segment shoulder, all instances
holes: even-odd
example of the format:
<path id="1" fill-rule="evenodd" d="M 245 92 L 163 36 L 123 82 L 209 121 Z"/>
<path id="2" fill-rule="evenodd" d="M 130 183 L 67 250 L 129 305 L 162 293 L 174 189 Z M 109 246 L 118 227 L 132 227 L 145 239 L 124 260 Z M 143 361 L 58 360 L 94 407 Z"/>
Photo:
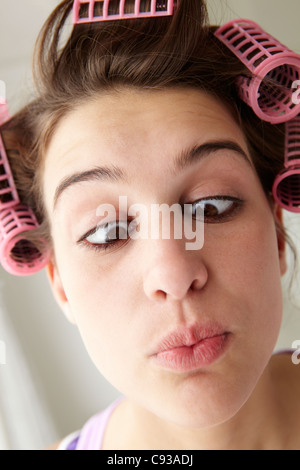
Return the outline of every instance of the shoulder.
<path id="1" fill-rule="evenodd" d="M 294 351 L 287 351 L 289 352 L 274 355 L 270 362 L 270 369 L 277 391 L 279 397 L 286 407 L 291 411 L 292 415 L 300 417 L 300 366 L 299 361 L 295 361 L 295 355 Z"/>
<path id="2" fill-rule="evenodd" d="M 58 450 L 58 449 L 63 441 L 64 440 L 60 441 L 45 448 L 44 450 L 48 451 L 49 450 Z"/>
<path id="3" fill-rule="evenodd" d="M 300 409 L 300 365 L 295 359 L 295 351 L 290 351 L 282 354 L 276 354 L 271 358 L 270 365 L 270 372 L 272 377 L 273 389 L 272 393 L 277 400 L 278 409 L 280 410 L 280 427 L 285 439 L 285 450 L 299 450 L 299 431 Z"/>
<path id="4" fill-rule="evenodd" d="M 77 443 L 80 436 L 80 431 L 73 432 L 75 433 L 70 434 L 60 441 L 44 449 L 45 450 L 75 450 L 76 448 Z"/>
<path id="5" fill-rule="evenodd" d="M 88 419 L 88 420 L 80 430 L 73 433 L 64 438 L 63 440 L 46 448 L 45 450 L 97 450 L 102 449 L 103 437 L 112 414 L 120 403 L 124 402 L 124 397 L 121 396 L 113 402 L 106 408 Z"/>
<path id="6" fill-rule="evenodd" d="M 287 351 L 272 355 L 270 363 L 270 370 L 279 386 L 283 386 L 286 384 L 290 385 L 294 385 L 295 387 L 300 386 L 300 364 L 297 363 L 300 361 L 295 361 L 295 351 Z"/>
<path id="7" fill-rule="evenodd" d="M 270 362 L 271 368 L 272 373 L 276 376 L 279 382 L 283 382 L 288 379 L 294 382 L 296 386 L 300 379 L 300 361 L 295 357 L 296 351 L 288 351 L 282 352 L 273 355 Z"/>

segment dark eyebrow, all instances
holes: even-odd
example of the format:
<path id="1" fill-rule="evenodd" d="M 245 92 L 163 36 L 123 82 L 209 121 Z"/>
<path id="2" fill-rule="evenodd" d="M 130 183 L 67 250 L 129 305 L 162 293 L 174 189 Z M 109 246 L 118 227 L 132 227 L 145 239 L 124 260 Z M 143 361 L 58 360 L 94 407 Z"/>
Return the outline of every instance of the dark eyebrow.
<path id="1" fill-rule="evenodd" d="M 234 152 L 240 156 L 245 162 L 253 168 L 253 165 L 251 161 L 244 150 L 236 142 L 229 140 L 222 141 L 214 141 L 208 142 L 199 146 L 196 145 L 189 149 L 184 151 L 175 159 L 171 169 L 171 173 L 175 176 L 178 172 L 183 170 L 197 162 L 201 159 L 202 160 L 207 157 L 212 153 L 216 152 L 220 150 L 229 150 Z"/>
<path id="2" fill-rule="evenodd" d="M 113 166 L 109 167 L 96 167 L 90 170 L 84 172 L 76 173 L 63 179 L 59 185 L 56 189 L 54 197 L 54 210 L 56 206 L 59 198 L 63 192 L 69 187 L 77 183 L 87 181 L 110 181 L 114 182 L 125 181 L 127 180 L 125 173 L 120 168 Z"/>
<path id="3" fill-rule="evenodd" d="M 198 162 L 211 154 L 220 150 L 230 150 L 239 155 L 253 168 L 253 165 L 249 158 L 242 148 L 234 141 L 227 140 L 223 141 L 213 141 L 194 146 L 181 152 L 174 160 L 170 172 L 174 177 L 181 171 Z M 69 187 L 77 183 L 87 181 L 95 181 L 128 182 L 128 178 L 125 172 L 120 168 L 115 166 L 105 167 L 96 167 L 88 171 L 76 173 L 63 179 L 55 191 L 54 200 L 54 211 L 61 194 Z"/>

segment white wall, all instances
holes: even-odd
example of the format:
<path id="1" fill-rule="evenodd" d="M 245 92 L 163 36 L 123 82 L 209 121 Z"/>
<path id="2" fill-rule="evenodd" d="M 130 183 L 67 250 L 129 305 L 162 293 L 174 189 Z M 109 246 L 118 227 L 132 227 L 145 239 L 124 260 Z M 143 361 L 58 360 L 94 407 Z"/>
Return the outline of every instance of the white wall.
<path id="1" fill-rule="evenodd" d="M 99 374 L 87 355 L 75 327 L 68 324 L 56 305 L 48 287 L 46 278 L 43 272 L 28 278 L 16 278 L 4 272 L 1 267 L 0 276 L 2 287 L 2 302 L 9 313 L 13 325 L 20 340 L 20 344 L 31 370 L 36 387 L 46 404 L 52 417 L 58 438 L 80 427 L 90 415 L 107 405 L 118 393 Z M 30 72 L 31 56 L 35 38 L 48 13 L 59 3 L 55 0 L 0 0 L 0 79 L 7 83 L 7 95 L 11 109 L 15 110 L 26 101 L 30 88 Z M 212 22 L 224 21 L 237 17 L 247 17 L 259 23 L 268 31 L 295 51 L 300 52 L 299 24 L 300 0 L 230 0 L 209 0 Z M 282 331 L 278 344 L 278 348 L 290 347 L 293 339 L 300 339 L 300 311 L 292 306 L 285 298 L 285 317 Z M 286 215 L 293 238 L 300 232 L 300 216 L 292 216 Z M 0 376 L 4 367 L 9 367 L 9 346 L 7 352 L 7 366 L 0 365 Z M 299 285 L 295 289 L 295 297 L 300 305 Z M 226 5 L 230 6 L 229 10 L 224 9 Z"/>

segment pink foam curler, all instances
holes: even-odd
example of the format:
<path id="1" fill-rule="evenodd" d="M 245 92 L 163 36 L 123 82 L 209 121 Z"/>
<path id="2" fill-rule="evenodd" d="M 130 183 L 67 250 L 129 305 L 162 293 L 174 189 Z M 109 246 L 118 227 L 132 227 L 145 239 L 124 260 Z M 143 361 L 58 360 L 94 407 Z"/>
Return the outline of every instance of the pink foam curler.
<path id="1" fill-rule="evenodd" d="M 118 2 L 115 0 L 104 0 L 100 1 L 90 0 L 74 0 L 73 11 L 73 24 L 90 23 L 111 20 L 116 20 L 136 18 L 141 18 L 167 16 L 171 16 L 177 3 L 176 0 L 151 0 L 151 7 L 146 11 L 141 5 L 141 0 L 135 0 L 135 12 L 128 12 L 128 0 L 119 0 L 119 4 L 118 13 L 111 14 L 109 7 L 114 3 L 114 7 Z"/>
<path id="2" fill-rule="evenodd" d="M 45 267 L 49 260 L 49 250 L 39 250 L 35 244 L 25 239 L 21 234 L 34 229 L 38 228 L 38 223 L 32 210 L 25 205 L 20 205 L 0 212 L 0 257 L 1 263 L 4 269 L 11 274 L 21 276 L 25 276 L 33 274 Z"/>
<path id="3" fill-rule="evenodd" d="M 5 209 L 13 206 L 19 203 L 19 199 L 10 168 L 7 157 L 1 134 L 0 135 L 0 203 L 1 209 Z M 10 116 L 6 101 L 2 101 L 2 104 L 0 104 L 0 125 L 6 122 L 10 117 Z"/>
<path id="4" fill-rule="evenodd" d="M 1 134 L 0 135 L 0 205 L 1 209 L 5 209 L 14 206 L 20 202 L 18 195 L 11 172 Z"/>
<path id="5" fill-rule="evenodd" d="M 284 168 L 277 176 L 274 181 L 272 191 L 274 199 L 281 207 L 291 212 L 300 213 L 300 115 L 285 124 L 286 131 L 285 140 L 285 157 Z"/>
<path id="6" fill-rule="evenodd" d="M 0 125 L 1 125 L 10 119 L 10 115 L 6 100 L 0 96 Z"/>
<path id="7" fill-rule="evenodd" d="M 237 81 L 240 97 L 251 107 L 258 117 L 273 124 L 285 122 L 297 116 L 300 111 L 300 104 L 293 103 L 293 82 L 300 79 L 300 56 L 289 49 L 263 30 L 260 26 L 250 20 L 244 19 L 240 19 L 229 22 L 217 29 L 215 36 L 222 42 L 241 60 L 251 73 L 252 77 L 241 76 Z"/>
<path id="8" fill-rule="evenodd" d="M 20 204 L 20 202 L 7 156 L 6 150 L 0 132 L 0 261 L 4 269 L 12 274 L 23 276 L 33 274 L 44 268 L 48 261 L 50 254 L 46 243 L 40 240 L 40 245 L 45 247 L 41 251 L 31 242 L 25 239 L 21 234 L 37 228 L 38 223 L 32 210 L 27 206 Z M 0 123 L 3 124 L 10 117 L 6 103 L 0 104 Z"/>

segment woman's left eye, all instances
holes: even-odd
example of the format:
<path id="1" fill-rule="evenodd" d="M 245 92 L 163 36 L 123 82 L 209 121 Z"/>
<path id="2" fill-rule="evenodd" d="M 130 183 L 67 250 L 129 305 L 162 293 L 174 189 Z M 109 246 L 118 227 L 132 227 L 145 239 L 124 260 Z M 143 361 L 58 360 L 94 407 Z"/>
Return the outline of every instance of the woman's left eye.
<path id="1" fill-rule="evenodd" d="M 203 214 L 205 223 L 217 223 L 234 216 L 235 213 L 242 207 L 243 201 L 237 198 L 230 196 L 216 196 L 199 200 L 192 204 L 192 215 L 197 217 L 197 209 L 200 208 L 201 210 L 201 214 Z"/>

